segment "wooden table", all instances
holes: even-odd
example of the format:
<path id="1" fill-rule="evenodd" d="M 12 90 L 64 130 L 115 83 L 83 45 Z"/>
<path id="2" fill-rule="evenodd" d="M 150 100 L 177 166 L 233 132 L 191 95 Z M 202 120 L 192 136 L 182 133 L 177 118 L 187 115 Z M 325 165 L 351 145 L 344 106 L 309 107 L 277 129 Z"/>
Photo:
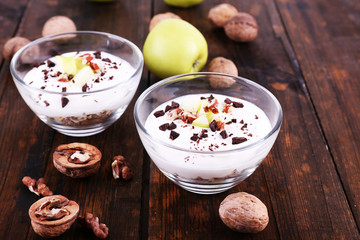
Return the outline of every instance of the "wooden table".
<path id="1" fill-rule="evenodd" d="M 91 3 L 85 0 L 68 1 L 52 0 L 2 0 L 0 4 L 0 49 L 8 38 L 18 35 L 32 40 L 41 37 L 42 24 L 53 15 L 66 15 L 73 19 L 79 29 L 109 32 L 127 38 L 141 48 L 148 33 L 148 24 L 154 14 L 170 11 L 177 14 L 197 27 L 208 41 L 209 60 L 219 55 L 233 60 L 239 69 L 239 75 L 251 79 L 267 88 L 280 100 L 284 113 L 284 121 L 278 138 L 272 150 L 261 166 L 247 179 L 236 187 L 226 192 L 210 196 L 197 195 L 181 189 L 165 178 L 153 164 L 144 150 L 136 131 L 133 116 L 134 102 L 141 92 L 157 80 L 145 67 L 136 96 L 123 116 L 105 132 L 92 137 L 74 138 L 59 134 L 40 121 L 26 105 L 18 93 L 10 75 L 9 64 L 1 58 L 0 87 L 0 239 L 41 239 L 31 228 L 28 209 L 38 198 L 21 183 L 21 178 L 27 175 L 35 178 L 44 177 L 51 190 L 78 202 L 81 213 L 92 212 L 110 228 L 109 239 L 360 239 L 360 44 L 360 5 L 358 0 L 258 0 L 245 1 L 227 0 L 241 11 L 249 12 L 256 17 L 260 30 L 257 39 L 250 43 L 236 43 L 227 38 L 222 29 L 214 29 L 207 20 L 207 13 L 211 7 L 224 1 L 216 0 L 206 0 L 200 5 L 186 9 L 169 7 L 161 0 L 118 0 L 109 4 Z M 255 195 L 265 203 L 268 209 L 270 221 L 266 229 L 258 234 L 243 234 L 232 231 L 221 222 L 218 212 L 219 204 L 227 195 L 239 191 L 245 191 Z M 87 179 L 74 180 L 59 173 L 52 164 L 52 154 L 56 146 L 75 141 L 87 142 L 96 146 L 103 152 L 102 166 L 97 174 Z M 123 154 L 133 167 L 135 177 L 129 182 L 112 179 L 110 165 L 113 155 Z M 91 231 L 76 223 L 58 239 L 95 239 Z"/>

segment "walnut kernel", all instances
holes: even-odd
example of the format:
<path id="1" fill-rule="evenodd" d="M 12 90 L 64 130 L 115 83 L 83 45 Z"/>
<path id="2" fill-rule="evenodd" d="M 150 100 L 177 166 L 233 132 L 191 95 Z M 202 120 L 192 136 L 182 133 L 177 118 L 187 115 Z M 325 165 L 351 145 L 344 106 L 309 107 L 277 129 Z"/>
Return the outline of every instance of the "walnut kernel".
<path id="1" fill-rule="evenodd" d="M 216 27 L 224 27 L 224 26 L 233 15 L 234 15 L 239 12 L 238 11 L 233 5 L 227 3 L 224 3 L 217 5 L 210 9 L 208 13 L 208 18 L 212 24 Z"/>
<path id="2" fill-rule="evenodd" d="M 228 195 L 221 203 L 219 209 L 219 214 L 222 221 L 230 228 L 236 231 L 250 233 L 256 233 L 262 231 L 267 225 L 269 221 L 268 213 L 267 208 L 258 198 L 253 195 L 249 194 L 245 192 L 239 192 Z"/>
<path id="3" fill-rule="evenodd" d="M 235 64 L 230 60 L 223 57 L 215 57 L 209 64 L 208 71 L 211 72 L 215 72 L 228 74 L 236 76 L 238 76 L 238 70 Z M 227 88 L 231 86 L 231 85 L 235 83 L 235 81 L 232 77 L 216 76 L 214 75 L 209 78 L 210 84 L 213 88 Z"/>
<path id="4" fill-rule="evenodd" d="M 181 19 L 182 18 L 175 14 L 170 12 L 165 12 L 167 13 L 162 13 L 154 15 L 150 22 L 149 27 L 149 32 L 159 23 L 164 20 L 173 18 L 177 19 Z"/>
<path id="5" fill-rule="evenodd" d="M 231 39 L 235 41 L 242 42 L 249 42 L 253 40 L 257 37 L 258 31 L 258 25 L 256 19 L 251 15 L 247 13 L 243 12 L 240 12 L 236 14 L 225 24 L 224 29 L 227 36 Z"/>
<path id="6" fill-rule="evenodd" d="M 6 61 L 10 61 L 14 54 L 21 48 L 30 42 L 31 41 L 26 38 L 20 37 L 14 37 L 10 39 L 4 44 L 3 50 L 3 54 L 4 58 Z"/>
<path id="7" fill-rule="evenodd" d="M 105 239 L 108 235 L 109 231 L 108 227 L 104 224 L 103 223 L 99 223 L 99 218 L 90 213 L 87 213 L 83 216 L 79 216 L 78 218 L 79 222 L 88 228 L 89 228 L 93 231 L 94 235 L 98 237 L 98 238 Z"/>
<path id="8" fill-rule="evenodd" d="M 22 180 L 23 184 L 29 188 L 29 190 L 39 196 L 49 196 L 53 195 L 53 192 L 46 186 L 44 178 L 39 178 L 37 181 L 28 176 L 25 176 Z"/>
<path id="9" fill-rule="evenodd" d="M 121 178 L 125 180 L 129 180 L 131 179 L 133 175 L 132 170 L 127 162 L 126 162 L 124 157 L 120 155 L 113 157 L 114 162 L 113 160 L 112 165 L 112 172 L 114 179 L 116 179 Z"/>
<path id="10" fill-rule="evenodd" d="M 68 32 L 72 32 L 77 30 L 75 23 L 69 18 L 65 16 L 53 16 L 45 22 L 45 23 L 42 30 L 42 36 L 48 36 L 54 34 Z"/>

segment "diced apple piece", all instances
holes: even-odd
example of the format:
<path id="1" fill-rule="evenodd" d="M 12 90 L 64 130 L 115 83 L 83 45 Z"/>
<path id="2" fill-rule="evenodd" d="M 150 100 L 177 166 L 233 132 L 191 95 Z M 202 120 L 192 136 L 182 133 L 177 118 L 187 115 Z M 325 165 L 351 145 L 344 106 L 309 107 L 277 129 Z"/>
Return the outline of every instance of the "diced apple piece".
<path id="1" fill-rule="evenodd" d="M 185 110 L 184 111 L 188 112 L 195 113 L 197 112 L 200 104 L 200 101 L 185 100 L 181 103 L 181 107 Z"/>
<path id="2" fill-rule="evenodd" d="M 73 56 L 68 57 L 64 56 L 56 56 L 62 67 L 63 72 L 68 74 L 69 76 L 70 74 L 74 76 L 78 73 L 79 69 L 80 71 L 83 67 L 87 66 L 82 63 L 82 58 L 76 58 Z"/>
<path id="3" fill-rule="evenodd" d="M 202 115 L 206 113 L 205 112 L 204 107 L 205 107 L 209 104 L 208 100 L 204 99 L 202 100 L 201 100 L 197 110 L 198 115 Z"/>
<path id="4" fill-rule="evenodd" d="M 209 123 L 213 120 L 216 114 L 212 113 L 214 112 L 209 111 L 207 112 L 205 112 L 205 116 L 207 117 Z"/>
<path id="5" fill-rule="evenodd" d="M 90 66 L 86 66 L 80 70 L 74 77 L 73 80 L 75 85 L 79 87 L 81 87 L 86 83 L 93 78 L 94 78 L 95 75 L 93 71 Z"/>
<path id="6" fill-rule="evenodd" d="M 207 115 L 202 115 L 200 116 L 191 123 L 195 126 L 196 126 L 204 128 L 209 128 L 209 122 L 207 117 L 205 116 Z"/>

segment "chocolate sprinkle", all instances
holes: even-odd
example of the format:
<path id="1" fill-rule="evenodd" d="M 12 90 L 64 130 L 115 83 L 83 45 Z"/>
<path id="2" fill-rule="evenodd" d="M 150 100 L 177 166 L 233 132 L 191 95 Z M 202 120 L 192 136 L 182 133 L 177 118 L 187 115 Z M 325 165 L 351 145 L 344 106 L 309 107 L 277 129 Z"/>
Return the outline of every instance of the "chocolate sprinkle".
<path id="1" fill-rule="evenodd" d="M 158 110 L 160 111 L 156 111 L 154 114 L 155 117 L 157 118 L 162 116 L 166 114 L 165 113 L 163 110 Z"/>
<path id="2" fill-rule="evenodd" d="M 234 107 L 237 108 L 243 108 L 244 106 L 242 103 L 238 102 L 232 102 Z"/>
<path id="3" fill-rule="evenodd" d="M 169 123 L 167 123 L 160 125 L 159 128 L 161 131 L 166 131 L 168 129 L 169 125 Z"/>
<path id="4" fill-rule="evenodd" d="M 62 104 L 62 108 L 63 108 L 69 103 L 69 99 L 65 97 L 62 97 L 61 100 Z"/>
<path id="5" fill-rule="evenodd" d="M 226 139 L 228 136 L 227 132 L 225 131 L 227 130 L 224 130 L 220 132 L 220 136 L 221 135 L 223 139 Z"/>
<path id="6" fill-rule="evenodd" d="M 171 124 L 166 128 L 169 130 L 171 130 L 176 129 L 177 125 L 173 122 L 171 122 Z"/>
<path id="7" fill-rule="evenodd" d="M 180 134 L 174 131 L 171 131 L 170 134 L 170 138 L 171 140 L 175 140 Z"/>
<path id="8" fill-rule="evenodd" d="M 234 145 L 242 143 L 248 140 L 246 139 L 248 138 L 242 137 L 233 137 L 232 140 L 232 144 Z"/>

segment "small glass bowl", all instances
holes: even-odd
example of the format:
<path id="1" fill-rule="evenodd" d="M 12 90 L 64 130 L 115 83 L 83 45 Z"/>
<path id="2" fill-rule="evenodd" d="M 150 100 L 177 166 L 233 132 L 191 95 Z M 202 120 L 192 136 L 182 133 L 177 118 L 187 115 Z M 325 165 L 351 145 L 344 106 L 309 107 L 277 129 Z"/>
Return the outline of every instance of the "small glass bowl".
<path id="1" fill-rule="evenodd" d="M 93 135 L 103 131 L 118 119 L 123 114 L 134 95 L 140 82 L 143 66 L 143 55 L 137 46 L 131 42 L 118 36 L 102 32 L 86 31 L 73 32 L 63 33 L 41 38 L 34 41 L 25 46 L 16 53 L 13 58 L 10 65 L 10 70 L 17 89 L 26 103 L 39 118 L 49 126 L 63 134 L 71 136 L 80 137 Z M 109 87 L 99 90 L 83 92 L 70 92 L 62 93 L 39 88 L 26 84 L 23 79 L 28 72 L 37 64 L 59 54 L 79 51 L 100 51 L 108 53 L 121 58 L 129 63 L 134 69 L 134 71 L 129 78 Z M 44 100 L 51 101 L 53 104 L 44 104 Z M 67 103 L 65 108 L 62 103 L 63 98 Z"/>
<path id="2" fill-rule="evenodd" d="M 189 191 L 200 194 L 213 194 L 225 191 L 235 186 L 252 174 L 265 158 L 274 144 L 280 129 L 282 122 L 283 115 L 281 107 L 277 99 L 268 90 L 256 83 L 247 79 L 235 76 L 224 74 L 203 72 L 199 73 L 184 74 L 168 78 L 153 85 L 143 92 L 136 102 L 134 110 L 134 116 L 138 133 L 145 148 L 152 160 L 162 173 L 176 184 Z M 210 93 L 215 94 L 219 94 L 242 99 L 252 103 L 264 111 L 270 121 L 272 129 L 262 138 L 250 144 L 239 144 L 233 150 L 211 151 L 200 151 L 185 149 L 180 145 L 178 146 L 171 145 L 156 136 L 151 135 L 145 127 L 146 121 L 150 113 L 160 105 L 170 100 L 184 95 L 195 94 L 204 94 L 208 95 Z M 210 81 L 215 78 L 227 78 L 233 83 L 230 87 L 224 86 L 211 86 Z M 194 160 L 194 164 L 187 164 L 189 157 Z"/>

